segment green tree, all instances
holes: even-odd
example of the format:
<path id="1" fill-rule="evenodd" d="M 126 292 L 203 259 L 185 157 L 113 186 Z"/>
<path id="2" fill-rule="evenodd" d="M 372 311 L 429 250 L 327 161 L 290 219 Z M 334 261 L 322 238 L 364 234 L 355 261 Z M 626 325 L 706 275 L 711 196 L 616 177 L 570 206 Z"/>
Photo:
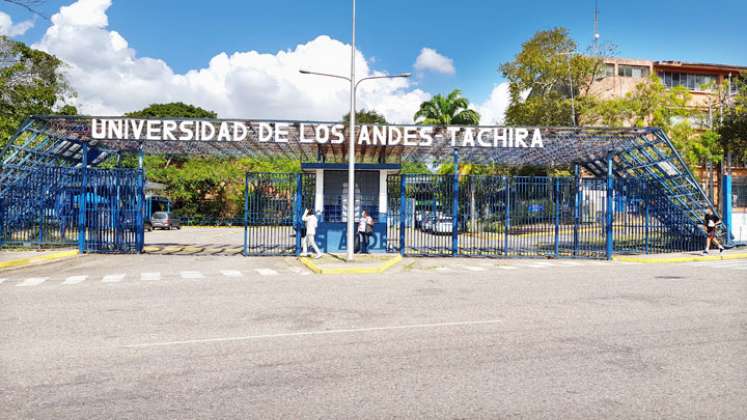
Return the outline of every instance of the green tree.
<path id="1" fill-rule="evenodd" d="M 217 118 L 217 113 L 195 106 L 179 102 L 172 102 L 174 103 L 153 104 L 141 110 L 124 114 L 126 117 L 139 118 L 189 118 L 198 119 L 200 118 L 213 119 Z"/>
<path id="2" fill-rule="evenodd" d="M 239 217 L 243 208 L 244 176 L 247 172 L 300 172 L 300 164 L 299 160 L 281 159 L 265 159 L 253 157 L 232 158 L 224 156 L 177 156 L 153 155 L 145 157 L 144 164 L 147 179 L 166 184 L 166 194 L 174 203 L 175 211 L 183 217 L 205 220 L 229 219 Z M 153 104 L 145 109 L 128 113 L 126 116 L 136 118 L 216 118 L 216 113 L 199 107 L 182 103 Z M 124 162 L 125 166 L 134 167 L 137 163 L 136 157 L 131 156 Z"/>
<path id="3" fill-rule="evenodd" d="M 601 58 L 575 54 L 577 46 L 564 27 L 549 30 L 537 32 L 532 38 L 523 44 L 521 50 L 512 61 L 501 65 L 500 70 L 509 83 L 509 90 L 511 102 L 506 111 L 506 123 L 512 125 L 531 125 L 562 126 L 571 125 L 571 84 L 575 103 L 577 124 L 592 100 L 589 96 L 589 90 L 603 63 Z"/>
<path id="4" fill-rule="evenodd" d="M 480 121 L 480 116 L 478 112 L 469 108 L 469 101 L 463 96 L 461 91 L 457 89 L 445 96 L 438 94 L 429 100 L 422 103 L 419 109 L 414 116 L 414 120 L 417 124 L 442 126 L 453 125 L 477 125 Z"/>
<path id="5" fill-rule="evenodd" d="M 60 72 L 64 64 L 57 58 L 44 52 L 33 49 L 22 43 L 0 35 L 0 147 L 4 146 L 7 141 L 24 119 L 32 115 L 53 114 L 56 105 L 64 105 L 64 101 L 74 95 L 72 91 Z"/>
<path id="6" fill-rule="evenodd" d="M 718 132 L 720 135 L 720 143 L 725 152 L 740 160 L 747 161 L 747 81 L 747 73 L 742 76 L 731 81 L 736 85 L 736 94 L 726 102 L 727 105 L 723 114 L 723 121 L 719 123 Z"/>
<path id="7" fill-rule="evenodd" d="M 356 120 L 356 124 L 380 125 L 384 125 L 388 124 L 386 119 L 383 115 L 379 113 L 374 110 L 364 110 L 360 111 L 357 111 L 355 115 Z M 343 116 L 341 120 L 345 125 L 349 124 L 350 116 L 349 112 Z"/>

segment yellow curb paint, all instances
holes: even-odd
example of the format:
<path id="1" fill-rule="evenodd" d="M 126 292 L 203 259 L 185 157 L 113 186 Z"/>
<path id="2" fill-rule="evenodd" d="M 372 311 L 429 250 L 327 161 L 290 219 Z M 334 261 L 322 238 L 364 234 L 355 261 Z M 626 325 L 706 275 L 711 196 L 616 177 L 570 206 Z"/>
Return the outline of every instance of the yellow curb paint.
<path id="1" fill-rule="evenodd" d="M 742 253 L 738 254 L 717 255 L 701 256 L 671 257 L 653 257 L 623 256 L 614 256 L 612 261 L 623 262 L 648 263 L 672 263 L 689 262 L 712 261 L 726 260 L 747 259 L 747 253 Z"/>
<path id="2" fill-rule="evenodd" d="M 378 266 L 372 267 L 346 267 L 326 268 L 322 268 L 315 264 L 310 258 L 304 257 L 299 258 L 300 262 L 305 265 L 308 269 L 317 274 L 377 274 L 385 272 L 397 264 L 403 259 L 398 255 L 391 258 Z"/>
<path id="3" fill-rule="evenodd" d="M 63 251 L 40 256 L 17 259 L 8 261 L 0 262 L 0 269 L 6 268 L 19 267 L 41 262 L 49 262 L 61 259 L 79 255 L 79 250 L 71 250 L 69 251 Z"/>
<path id="4" fill-rule="evenodd" d="M 302 264 L 306 266 L 308 269 L 317 274 L 322 274 L 322 270 L 308 258 L 306 257 L 300 257 L 299 260 Z"/>

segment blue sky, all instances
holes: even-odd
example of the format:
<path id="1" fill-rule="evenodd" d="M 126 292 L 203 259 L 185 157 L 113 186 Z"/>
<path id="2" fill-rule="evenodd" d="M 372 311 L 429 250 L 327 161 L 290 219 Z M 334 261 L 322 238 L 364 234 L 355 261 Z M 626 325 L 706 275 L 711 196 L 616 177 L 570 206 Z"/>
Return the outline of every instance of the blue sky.
<path id="1" fill-rule="evenodd" d="M 565 26 L 583 49 L 591 42 L 594 0 L 556 1 L 509 1 L 463 0 L 459 2 L 410 0 L 358 0 L 358 46 L 372 69 L 389 72 L 412 71 L 416 58 L 423 48 L 430 48 L 453 61 L 455 74 L 444 74 L 437 71 L 423 71 L 406 87 L 433 94 L 461 88 L 474 104 L 487 101 L 493 87 L 503 80 L 496 70 L 499 64 L 510 60 L 525 40 L 538 30 L 559 26 Z M 217 0 L 210 2 L 180 0 L 114 0 L 105 12 L 108 17 L 108 30 L 118 32 L 139 57 L 162 59 L 176 74 L 202 68 L 217 54 L 252 51 L 274 54 L 281 50 L 291 50 L 322 35 L 346 43 L 350 40 L 350 0 L 287 0 L 259 1 Z M 638 0 L 618 1 L 600 0 L 602 40 L 617 45 L 619 56 L 654 59 L 667 59 L 747 65 L 747 3 L 743 0 L 730 0 L 708 3 L 693 0 L 663 1 Z M 39 43 L 51 22 L 36 18 L 34 27 L 16 38 L 31 43 Z M 0 2 L 0 10 L 11 16 L 15 23 L 31 18 L 23 9 Z M 63 6 L 74 2 L 53 0 L 42 7 L 47 15 L 53 15 Z"/>

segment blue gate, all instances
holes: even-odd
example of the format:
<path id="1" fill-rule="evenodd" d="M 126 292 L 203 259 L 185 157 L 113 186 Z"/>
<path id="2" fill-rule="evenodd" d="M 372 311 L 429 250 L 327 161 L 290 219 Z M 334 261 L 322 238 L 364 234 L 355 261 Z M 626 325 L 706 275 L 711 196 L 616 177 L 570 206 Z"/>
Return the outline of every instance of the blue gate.
<path id="1" fill-rule="evenodd" d="M 315 174 L 291 173 L 248 173 L 245 178 L 244 255 L 267 256 L 297 255 L 300 251 L 301 241 L 302 214 L 304 208 L 314 208 Z"/>
<path id="2" fill-rule="evenodd" d="M 25 166 L 5 165 L 1 175 L 11 174 L 13 178 L 3 176 L 5 181 L 0 191 L 0 245 L 30 247 L 77 247 L 83 252 L 108 253 L 141 252 L 143 245 L 143 171 L 119 169 L 108 170 L 77 167 Z"/>

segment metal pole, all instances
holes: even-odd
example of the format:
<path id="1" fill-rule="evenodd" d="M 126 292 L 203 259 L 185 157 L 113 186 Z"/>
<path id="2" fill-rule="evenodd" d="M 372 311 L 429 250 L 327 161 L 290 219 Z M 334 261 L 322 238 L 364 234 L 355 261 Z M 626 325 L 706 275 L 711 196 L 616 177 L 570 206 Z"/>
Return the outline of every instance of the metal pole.
<path id="1" fill-rule="evenodd" d="M 400 255 L 403 256 L 405 255 L 405 240 L 406 219 L 405 219 L 407 211 L 406 190 L 406 174 L 400 174 L 400 199 L 399 222 L 400 229 L 399 232 L 399 243 Z"/>
<path id="2" fill-rule="evenodd" d="M 244 226 L 243 255 L 248 257 L 248 240 L 249 208 L 249 175 L 245 173 L 244 194 Z"/>
<path id="3" fill-rule="evenodd" d="M 82 154 L 81 177 L 81 187 L 79 203 L 78 237 L 78 245 L 80 254 L 85 252 L 86 224 L 86 201 L 87 179 L 88 153 L 88 145 L 84 143 L 81 149 Z"/>
<path id="4" fill-rule="evenodd" d="M 554 234 L 554 253 L 555 257 L 559 257 L 559 230 L 561 210 L 560 207 L 562 202 L 560 198 L 560 179 L 556 177 L 554 180 L 554 191 L 555 195 L 554 204 L 555 209 L 554 220 L 555 229 Z"/>
<path id="5" fill-rule="evenodd" d="M 574 256 L 578 255 L 579 247 L 579 231 L 581 216 L 581 207 L 583 200 L 582 184 L 579 164 L 574 164 L 574 179 L 576 190 L 574 204 L 574 220 L 573 243 L 573 254 Z"/>
<path id="6" fill-rule="evenodd" d="M 606 256 L 608 260 L 611 260 L 613 255 L 614 243 L 613 232 L 614 192 L 613 166 L 612 153 L 608 153 L 607 160 L 607 176 L 606 219 Z"/>
<path id="7" fill-rule="evenodd" d="M 144 246 L 144 219 L 145 213 L 144 190 L 144 150 L 141 143 L 139 150 L 138 159 L 138 169 L 136 191 L 137 214 L 136 219 L 137 226 L 136 231 L 136 251 L 138 254 L 142 253 Z"/>
<path id="8" fill-rule="evenodd" d="M 459 222 L 458 218 L 459 214 L 459 154 L 458 149 L 455 148 L 453 152 L 453 160 L 454 164 L 453 177 L 453 193 L 452 226 L 452 255 L 455 256 L 458 254 L 458 234 Z"/>
<path id="9" fill-rule="evenodd" d="M 511 198 L 511 194 L 510 190 L 511 186 L 511 177 L 508 176 L 504 177 L 505 187 L 505 200 L 504 231 L 504 255 L 509 255 L 509 233 L 511 220 L 510 219 L 511 205 L 510 207 Z"/>
<path id="10" fill-rule="evenodd" d="M 352 0 L 352 32 L 351 55 L 350 96 L 350 125 L 349 130 L 350 132 L 348 158 L 348 198 L 347 221 L 347 260 L 352 261 L 354 257 L 354 210 L 355 154 L 355 97 L 356 93 L 355 66 L 355 54 L 356 50 L 355 43 L 355 36 L 356 30 L 355 26 L 356 2 Z"/>
<path id="11" fill-rule="evenodd" d="M 293 218 L 295 223 L 295 252 L 296 256 L 300 256 L 301 252 L 302 241 L 301 232 L 301 226 L 305 223 L 301 220 L 303 216 L 302 204 L 303 198 L 303 174 L 296 174 L 296 193 L 294 210 L 295 214 Z"/>

